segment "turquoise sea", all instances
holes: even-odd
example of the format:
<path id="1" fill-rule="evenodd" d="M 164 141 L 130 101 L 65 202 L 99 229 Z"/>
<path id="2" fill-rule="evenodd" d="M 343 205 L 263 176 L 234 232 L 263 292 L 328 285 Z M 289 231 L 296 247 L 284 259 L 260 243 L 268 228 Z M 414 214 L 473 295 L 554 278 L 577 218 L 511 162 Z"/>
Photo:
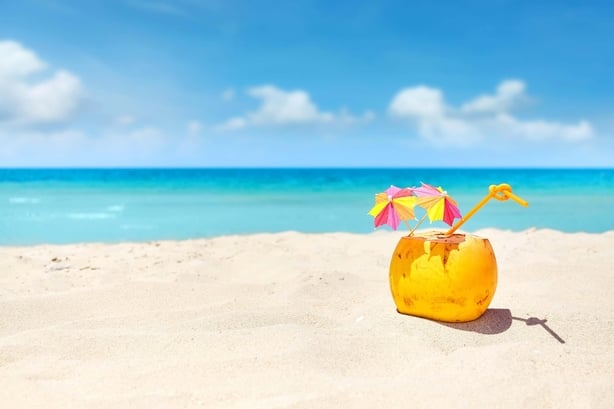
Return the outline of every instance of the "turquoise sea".
<path id="1" fill-rule="evenodd" d="M 52 243 L 142 241 L 168 239 L 185 239 L 260 232 L 298 231 L 303 232 L 346 232 L 367 233 L 373 231 L 373 218 L 366 214 L 373 204 L 374 194 L 382 191 L 392 184 L 402 187 L 419 185 L 421 181 L 443 187 L 456 199 L 462 212 L 467 212 L 485 195 L 490 184 L 510 183 L 515 193 L 531 204 L 526 209 L 511 201 L 504 202 L 492 201 L 462 227 L 466 232 L 488 227 L 518 231 L 534 227 L 555 229 L 567 232 L 601 232 L 614 229 L 614 169 L 278 169 L 0 169 L 0 245 Z M 447 227 L 442 223 L 434 223 L 433 227 Z"/>

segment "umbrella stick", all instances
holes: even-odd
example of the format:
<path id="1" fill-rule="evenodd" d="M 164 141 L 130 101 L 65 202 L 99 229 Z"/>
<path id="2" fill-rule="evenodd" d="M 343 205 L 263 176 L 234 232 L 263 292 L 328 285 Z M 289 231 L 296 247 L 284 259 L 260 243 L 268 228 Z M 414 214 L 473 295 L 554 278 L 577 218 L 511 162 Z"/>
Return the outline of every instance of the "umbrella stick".
<path id="1" fill-rule="evenodd" d="M 408 220 L 403 220 L 403 221 L 407 227 L 408 229 L 408 230 L 412 231 L 411 225 L 406 221 Z"/>
<path id="2" fill-rule="evenodd" d="M 429 213 L 425 213 L 423 217 L 418 221 L 414 228 L 410 230 L 409 236 L 413 235 L 413 234 L 418 227 L 423 223 L 426 218 L 428 214 Z"/>

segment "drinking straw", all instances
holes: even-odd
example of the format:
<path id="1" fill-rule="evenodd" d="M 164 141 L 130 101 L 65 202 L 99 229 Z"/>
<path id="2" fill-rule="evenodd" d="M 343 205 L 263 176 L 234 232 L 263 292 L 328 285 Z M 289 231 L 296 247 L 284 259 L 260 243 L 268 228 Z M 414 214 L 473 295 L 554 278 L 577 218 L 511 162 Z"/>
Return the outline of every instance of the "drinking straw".
<path id="1" fill-rule="evenodd" d="M 525 207 L 528 207 L 528 202 L 512 193 L 512 187 L 508 184 L 500 184 L 498 185 L 490 185 L 488 194 L 470 211 L 445 233 L 445 235 L 451 235 L 481 208 L 492 198 L 494 198 L 500 201 L 504 201 L 510 199 Z"/>

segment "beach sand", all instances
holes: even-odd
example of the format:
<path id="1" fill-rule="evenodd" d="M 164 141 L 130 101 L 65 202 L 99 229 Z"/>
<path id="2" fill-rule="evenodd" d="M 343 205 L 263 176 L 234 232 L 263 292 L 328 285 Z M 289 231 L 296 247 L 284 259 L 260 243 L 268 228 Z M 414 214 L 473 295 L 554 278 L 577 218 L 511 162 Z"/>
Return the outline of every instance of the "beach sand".
<path id="1" fill-rule="evenodd" d="M 499 284 L 489 310 L 478 321 L 462 324 L 440 323 L 396 313 L 389 288 L 388 267 L 396 242 L 403 233 L 379 231 L 371 234 L 302 234 L 293 232 L 171 242 L 15 247 L 0 247 L 0 401 L 3 408 L 410 408 L 612 408 L 614 401 L 614 234 L 566 234 L 549 230 L 531 230 L 515 233 L 488 229 L 476 233 L 491 240 L 499 265 Z"/>

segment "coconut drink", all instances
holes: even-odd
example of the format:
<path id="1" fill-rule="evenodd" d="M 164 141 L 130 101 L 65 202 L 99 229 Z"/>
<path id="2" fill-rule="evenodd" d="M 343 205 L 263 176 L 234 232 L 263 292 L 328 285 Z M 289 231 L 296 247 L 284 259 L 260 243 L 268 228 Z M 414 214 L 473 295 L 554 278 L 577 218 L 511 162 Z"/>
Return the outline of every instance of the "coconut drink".
<path id="1" fill-rule="evenodd" d="M 410 232 L 407 236 L 401 237 L 392 255 L 389 272 L 390 289 L 398 312 L 405 314 L 447 322 L 465 322 L 477 319 L 486 311 L 495 294 L 497 283 L 497 266 L 495 254 L 489 240 L 472 234 L 460 234 L 455 231 L 490 199 L 504 200 L 512 199 L 524 206 L 528 205 L 526 201 L 513 194 L 508 184 L 490 185 L 488 195 L 463 218 L 455 202 L 441 187 L 437 188 L 423 183 L 419 188 L 399 188 L 392 186 L 384 192 L 376 195 L 376 203 L 369 213 L 375 217 L 375 227 L 387 224 L 396 230 L 402 221 L 408 225 Z M 428 217 L 431 222 L 440 220 L 453 227 L 446 231 L 430 231 L 417 233 L 416 229 Z M 412 229 L 407 221 L 415 219 L 415 207 L 424 208 L 425 214 Z M 457 223 L 453 225 L 454 219 L 459 219 Z"/>

